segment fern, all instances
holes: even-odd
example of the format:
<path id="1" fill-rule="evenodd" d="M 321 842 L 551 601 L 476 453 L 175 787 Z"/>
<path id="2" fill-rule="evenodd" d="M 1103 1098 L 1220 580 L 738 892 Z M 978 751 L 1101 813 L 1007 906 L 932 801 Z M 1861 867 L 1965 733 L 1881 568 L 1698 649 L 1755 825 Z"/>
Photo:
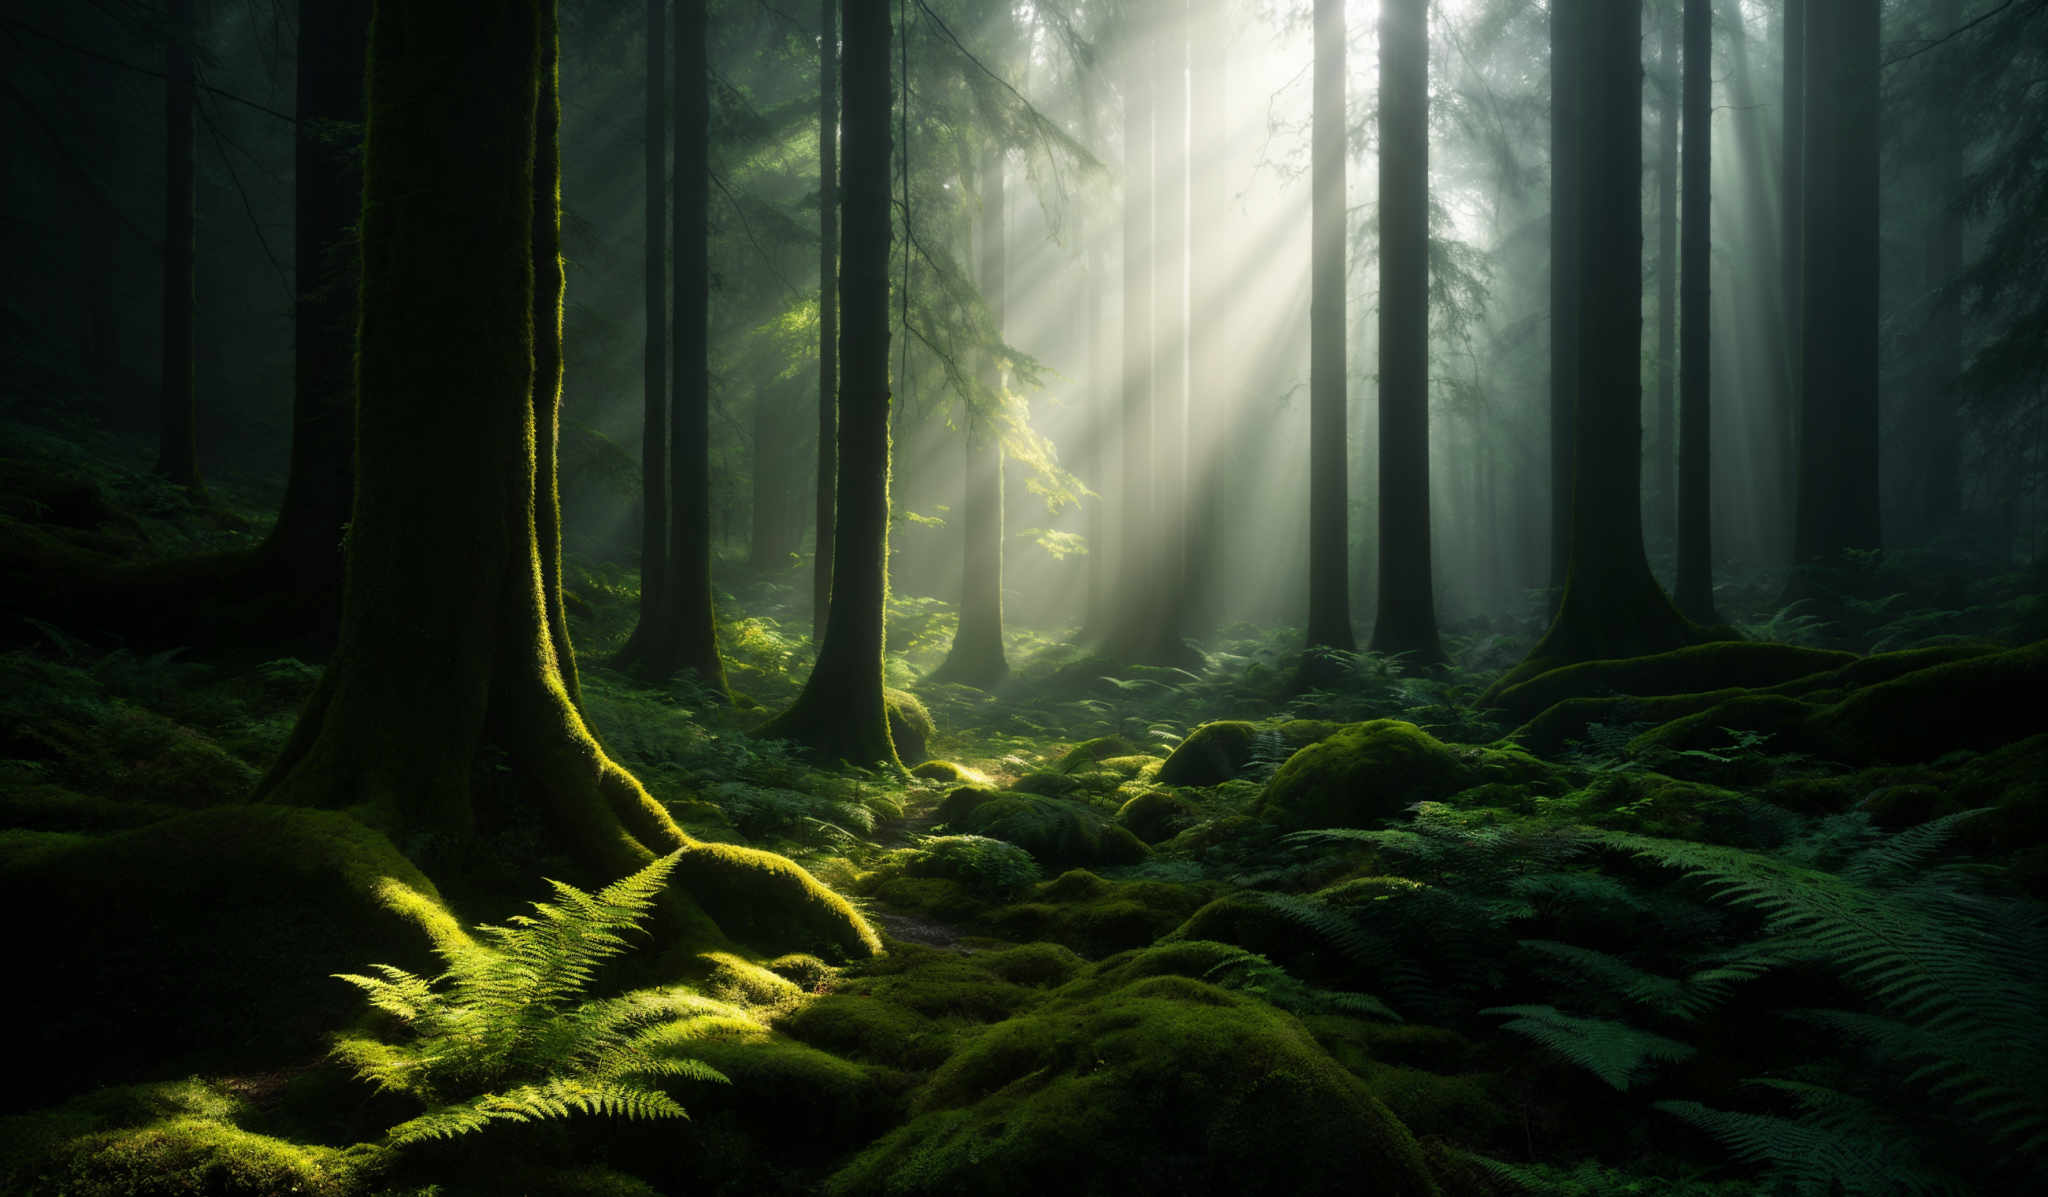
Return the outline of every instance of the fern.
<path id="1" fill-rule="evenodd" d="M 1692 1101 L 1659 1101 L 1653 1107 L 1685 1120 L 1718 1139 L 1741 1160 L 1771 1165 L 1769 1179 L 1778 1188 L 1804 1193 L 1892 1195 L 1896 1194 L 1965 1195 L 1978 1190 L 1925 1165 L 1910 1138 L 1881 1132 L 1882 1122 L 1874 1108 L 1831 1094 L 1843 1105 L 1824 1119 L 1810 1103 L 1807 1117 L 1795 1119 L 1774 1115 L 1717 1110 Z"/>
<path id="2" fill-rule="evenodd" d="M 1528 1005 L 1489 1008 L 1481 1013 L 1510 1016 L 1503 1029 L 1527 1036 L 1575 1065 L 1588 1071 L 1618 1090 L 1625 1090 L 1650 1076 L 1661 1062 L 1681 1062 L 1694 1056 L 1697 1050 L 1689 1045 L 1614 1020 L 1570 1015 L 1550 1006 Z"/>
<path id="3" fill-rule="evenodd" d="M 685 990 L 633 993 L 606 999 L 580 1001 L 602 963 L 624 952 L 680 857 L 673 853 L 593 894 L 553 880 L 554 902 L 534 902 L 534 914 L 515 916 L 504 925 L 478 928 L 483 942 L 443 950 L 448 970 L 432 980 L 390 965 L 371 965 L 371 974 L 336 974 L 363 991 L 371 1007 L 395 1020 L 407 1033 L 402 1043 L 353 1034 L 337 1040 L 332 1054 L 379 1089 L 411 1096 L 431 1108 L 387 1132 L 394 1147 L 472 1133 L 494 1122 L 556 1119 L 579 1113 L 635 1118 L 684 1117 L 683 1108 L 651 1081 L 668 1076 L 722 1083 L 725 1078 L 705 1064 L 673 1054 L 679 1024 L 719 1015 L 717 1008 Z"/>

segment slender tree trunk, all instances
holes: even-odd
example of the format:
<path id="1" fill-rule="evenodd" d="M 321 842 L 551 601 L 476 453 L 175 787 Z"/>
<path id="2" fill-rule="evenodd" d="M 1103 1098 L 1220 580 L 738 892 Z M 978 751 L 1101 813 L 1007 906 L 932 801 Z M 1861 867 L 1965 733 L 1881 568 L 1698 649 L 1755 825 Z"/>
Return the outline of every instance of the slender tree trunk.
<path id="1" fill-rule="evenodd" d="M 668 491 L 668 301 L 667 58 L 668 53 L 667 0 L 647 0 L 644 174 L 643 426 L 642 453 L 643 486 L 639 621 L 616 663 L 631 670 L 653 661 L 667 621 Z"/>
<path id="2" fill-rule="evenodd" d="M 1583 25 L 1583 142 L 1580 225 L 1585 232 L 1577 276 L 1581 281 L 1578 355 L 1580 383 L 1569 575 L 1556 619 L 1520 673 L 1567 661 L 1624 657 L 1667 650 L 1686 643 L 1691 631 L 1653 578 L 1644 553 L 1641 522 L 1641 88 L 1641 6 L 1632 2 Z"/>
<path id="3" fill-rule="evenodd" d="M 1123 121 L 1124 178 L 1123 182 L 1121 436 L 1121 542 L 1118 606 L 1110 655 L 1127 660 L 1146 660 L 1154 611 L 1158 602 L 1153 413 L 1155 325 L 1152 303 L 1154 292 L 1154 123 L 1151 70 L 1140 30 L 1125 49 Z"/>
<path id="4" fill-rule="evenodd" d="M 1684 221 L 1682 274 L 1681 393 L 1677 568 L 1674 600 L 1680 611 L 1698 624 L 1716 624 L 1712 572 L 1709 295 L 1710 291 L 1711 0 L 1684 0 L 1684 50 L 1683 95 L 1684 117 L 1683 184 Z"/>
<path id="5" fill-rule="evenodd" d="M 286 572 L 294 599 L 309 609 L 322 632 L 331 638 L 338 618 L 343 570 L 342 531 L 349 519 L 354 470 L 355 362 L 359 248 L 355 228 L 362 215 L 362 184 L 356 144 L 337 144 L 320 130 L 362 123 L 365 52 L 370 8 L 369 0 L 309 0 L 301 5 L 297 91 L 298 128 L 295 153 L 296 359 L 292 448 L 285 498 L 264 551 Z"/>
<path id="6" fill-rule="evenodd" d="M 1549 11 L 1551 60 L 1550 303 L 1550 375 L 1551 541 L 1549 587 L 1554 605 L 1563 594 L 1572 552 L 1572 505 L 1576 449 L 1576 408 L 1580 387 L 1579 351 L 1582 164 L 1582 66 L 1589 0 L 1552 0 Z"/>
<path id="7" fill-rule="evenodd" d="M 1310 315 L 1309 596 L 1304 681 L 1309 681 L 1323 650 L 1355 651 L 1349 608 L 1346 400 L 1346 128 L 1344 75 L 1346 26 L 1342 0 L 1315 0 L 1312 111 L 1311 311 Z"/>
<path id="8" fill-rule="evenodd" d="M 559 46 L 551 7 L 547 9 L 540 44 L 540 83 L 536 106 L 531 231 L 533 348 L 532 409 L 535 442 L 534 527 L 544 614 L 556 672 L 570 704 L 581 708 L 580 681 L 567 625 L 562 586 L 559 457 L 559 413 L 564 380 L 563 322 L 566 279 L 560 245 L 561 179 L 560 141 Z"/>
<path id="9" fill-rule="evenodd" d="M 1208 147 L 1229 142 L 1228 68 L 1219 0 L 1195 0 L 1190 4 L 1188 77 L 1190 141 L 1188 254 L 1189 378 L 1186 435 L 1188 466 L 1185 549 L 1187 568 L 1183 633 L 1205 635 L 1225 619 L 1213 584 L 1222 457 L 1228 451 L 1217 432 L 1226 418 L 1229 389 L 1224 377 L 1231 367 L 1232 352 L 1227 338 L 1208 334 L 1211 329 L 1231 327 L 1231 299 L 1224 271 L 1231 263 L 1223 248 L 1229 243 L 1227 163 L 1223 153 Z"/>
<path id="10" fill-rule="evenodd" d="M 1782 367 L 1787 386 L 1780 396 L 1784 404 L 1775 412 L 1783 430 L 1784 451 L 1779 481 L 1781 495 L 1793 498 L 1793 525 L 1797 527 L 1796 503 L 1801 446 L 1804 381 L 1804 261 L 1806 246 L 1807 0 L 1785 0 L 1783 23 L 1782 131 L 1781 228 Z"/>
<path id="11" fill-rule="evenodd" d="M 858 764 L 897 764 L 883 697 L 884 612 L 887 584 L 890 447 L 889 319 L 890 189 L 890 26 L 887 0 L 845 0 L 843 250 L 840 280 L 843 320 L 840 343 L 839 462 L 833 584 L 827 624 L 816 665 L 794 705 L 759 731 L 759 736 L 797 740 L 822 757 Z"/>
<path id="12" fill-rule="evenodd" d="M 162 338 L 159 453 L 155 470 L 173 482 L 198 493 L 203 487 L 197 459 L 193 348 L 194 256 L 193 74 L 190 54 L 195 33 L 191 0 L 168 0 L 166 58 L 166 189 L 162 305 Z"/>
<path id="13" fill-rule="evenodd" d="M 1676 388 L 1677 343 L 1676 330 L 1678 276 L 1680 272 L 1678 244 L 1678 210 L 1680 70 L 1679 16 L 1668 9 L 1660 14 L 1660 51 L 1657 89 L 1659 104 L 1657 311 L 1656 393 L 1650 421 L 1649 473 L 1646 482 L 1648 533 L 1653 538 L 1675 534 L 1672 418 Z"/>
<path id="14" fill-rule="evenodd" d="M 712 542 L 709 443 L 709 394 L 708 326 L 710 277 L 708 255 L 709 126 L 708 0 L 678 0 L 673 31 L 676 80 L 675 96 L 673 245 L 673 414 L 670 457 L 673 474 L 667 589 L 673 623 L 668 659 L 660 662 L 659 676 L 687 670 L 717 693 L 725 692 L 725 678 L 717 647 L 711 577 Z"/>
<path id="15" fill-rule="evenodd" d="M 1879 549 L 1877 434 L 1878 291 L 1878 16 L 1876 0 L 1846 0 L 1809 7 L 1806 28 L 1810 86 L 1807 97 L 1804 299 L 1803 399 L 1795 560 L 1810 585 L 1812 570 L 1843 564 L 1848 551 Z"/>
<path id="16" fill-rule="evenodd" d="M 813 571 L 813 640 L 822 641 L 829 608 L 832 583 L 837 481 L 837 266 L 839 250 L 837 177 L 838 103 L 838 0 L 820 0 L 819 185 L 820 219 L 820 287 L 817 462 L 815 496 L 816 529 Z"/>
<path id="17" fill-rule="evenodd" d="M 965 487 L 961 509 L 963 542 L 962 590 L 958 627 L 948 655 L 934 677 L 991 690 L 1009 674 L 1003 643 L 1003 617 L 1004 459 L 1002 414 L 977 410 L 970 403 L 965 416 Z M 981 163 L 980 288 L 997 337 L 1003 335 L 1005 312 L 1005 230 L 1004 152 L 993 144 L 985 150 Z M 1004 393 L 1000 364 L 991 352 L 983 365 L 983 384 L 998 403 Z"/>
<path id="18" fill-rule="evenodd" d="M 1158 617 L 1166 622 L 1162 637 L 1179 642 L 1182 601 L 1187 585 L 1188 421 L 1187 316 L 1188 267 L 1187 262 L 1189 149 L 1187 0 L 1164 0 L 1157 7 L 1154 107 L 1155 115 L 1155 176 L 1158 256 L 1155 269 L 1156 401 L 1154 457 L 1158 480 L 1157 497 L 1158 585 L 1173 597 L 1159 605 Z"/>
<path id="19" fill-rule="evenodd" d="M 1925 470 L 1922 513 L 1926 538 L 1939 542 L 1951 528 L 1960 508 L 1960 423 L 1955 401 L 1949 390 L 1962 368 L 1962 320 L 1958 302 L 1944 294 L 1963 266 L 1964 215 L 1957 202 L 1962 176 L 1962 130 L 1937 118 L 1930 165 L 1934 214 L 1927 246 L 1928 287 L 1934 298 L 1926 329 L 1926 365 L 1921 397 Z M 1962 20 L 1960 0 L 1936 0 L 1936 25 L 1943 31 L 1959 27 Z M 1959 72 L 1950 70 L 1947 77 L 1956 88 L 1966 85 Z"/>
<path id="20" fill-rule="evenodd" d="M 1379 278 L 1379 545 L 1378 604 L 1371 650 L 1400 657 L 1410 670 L 1440 666 L 1446 659 L 1438 637 L 1432 571 L 1428 389 L 1428 245 L 1427 0 L 1385 0 L 1380 35 Z"/>

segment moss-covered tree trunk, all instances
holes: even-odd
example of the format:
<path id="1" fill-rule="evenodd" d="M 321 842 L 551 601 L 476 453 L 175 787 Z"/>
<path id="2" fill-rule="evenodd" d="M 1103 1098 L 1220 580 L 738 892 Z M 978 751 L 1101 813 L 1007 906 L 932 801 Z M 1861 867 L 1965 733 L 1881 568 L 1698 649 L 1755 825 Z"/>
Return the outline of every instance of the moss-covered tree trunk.
<path id="1" fill-rule="evenodd" d="M 460 861 L 473 843 L 480 820 L 471 780 L 481 746 L 496 745 L 545 804 L 551 822 L 593 874 L 616 874 L 688 841 L 666 814 L 591 738 L 572 703 L 567 644 L 559 628 L 559 575 L 547 563 L 542 523 L 555 523 L 553 433 L 560 386 L 560 266 L 553 233 L 534 226 L 556 224 L 555 138 L 552 6 L 526 0 L 480 24 L 458 7 L 378 3 L 372 40 L 362 253 L 356 485 L 340 640 L 326 674 L 262 791 L 272 801 L 353 809 L 426 857 Z"/>
<path id="2" fill-rule="evenodd" d="M 1007 677 L 1009 670 L 1003 644 L 1004 449 L 1001 413 L 971 410 L 965 414 L 965 483 L 961 510 L 963 565 L 958 627 L 947 657 L 934 679 L 992 689 Z M 990 146 L 981 162 L 980 287 L 996 336 L 1003 335 L 1006 285 L 1004 155 L 999 147 Z M 982 382 L 994 402 L 1001 403 L 1003 381 L 999 361 L 992 352 L 984 357 Z"/>
<path id="3" fill-rule="evenodd" d="M 634 631 L 615 661 L 629 671 L 639 668 L 665 619 L 669 508 L 668 451 L 668 360 L 667 327 L 668 297 L 667 61 L 667 0 L 648 0 L 646 26 L 644 150 L 643 363 L 642 504 L 639 617 Z"/>
<path id="4" fill-rule="evenodd" d="M 1350 620 L 1347 518 L 1348 514 L 1346 316 L 1346 209 L 1345 21 L 1342 0 L 1316 0 L 1314 7 L 1312 98 L 1309 438 L 1308 605 L 1303 680 L 1308 681 L 1322 650 L 1355 651 L 1355 640 Z"/>
<path id="5" fill-rule="evenodd" d="M 838 445 L 839 464 L 833 582 L 825 632 L 815 667 L 794 704 L 757 734 L 796 741 L 822 757 L 857 764 L 897 764 L 883 696 L 884 615 L 887 587 L 890 380 L 889 376 L 890 130 L 890 26 L 887 0 L 846 0 L 844 11 L 843 234 Z"/>
<path id="6" fill-rule="evenodd" d="M 196 418 L 193 365 L 194 250 L 194 199 L 193 146 L 194 86 L 191 50 L 193 35 L 192 0 L 169 0 L 166 13 L 165 108 L 166 145 L 159 444 L 156 471 L 174 483 L 197 492 L 202 486 L 196 451 Z"/>
<path id="7" fill-rule="evenodd" d="M 1549 8 L 1550 72 L 1550 335 L 1549 422 L 1550 444 L 1550 563 L 1548 587 L 1554 603 L 1563 593 L 1572 555 L 1572 501 L 1577 443 L 1576 420 L 1579 389 L 1580 276 L 1582 239 L 1581 189 L 1583 178 L 1582 86 L 1583 50 L 1588 0 L 1552 0 Z"/>
<path id="8" fill-rule="evenodd" d="M 836 512 L 838 362 L 837 357 L 837 272 L 839 251 L 837 158 L 838 124 L 838 0 L 820 0 L 819 183 L 820 231 L 820 276 L 817 463 L 815 485 L 815 542 L 812 592 L 814 641 L 822 641 L 829 611 L 832 578 Z"/>
<path id="9" fill-rule="evenodd" d="M 1577 431 L 1571 529 L 1572 555 L 1560 608 L 1547 634 L 1531 653 L 1530 665 L 1642 655 L 1683 646 L 1692 633 L 1649 571 L 1642 539 L 1641 506 L 1641 95 L 1641 7 L 1631 2 L 1584 23 L 1581 80 L 1583 151 L 1578 186 L 1583 247 L 1580 263 Z"/>
<path id="10" fill-rule="evenodd" d="M 1430 517 L 1428 329 L 1428 251 L 1427 0 L 1389 0 L 1383 5 L 1380 40 L 1379 277 L 1379 547 L 1378 602 L 1371 651 L 1400 656 L 1406 669 L 1430 668 L 1444 663 L 1434 608 Z"/>
<path id="11" fill-rule="evenodd" d="M 1678 484 L 1678 536 L 1674 602 L 1687 618 L 1704 625 L 1717 623 L 1713 593 L 1711 499 L 1711 415 L 1709 317 L 1710 274 L 1711 10 L 1708 0 L 1684 0 L 1683 98 L 1685 138 L 1682 162 L 1684 219 L 1682 258 L 1681 397 Z"/>

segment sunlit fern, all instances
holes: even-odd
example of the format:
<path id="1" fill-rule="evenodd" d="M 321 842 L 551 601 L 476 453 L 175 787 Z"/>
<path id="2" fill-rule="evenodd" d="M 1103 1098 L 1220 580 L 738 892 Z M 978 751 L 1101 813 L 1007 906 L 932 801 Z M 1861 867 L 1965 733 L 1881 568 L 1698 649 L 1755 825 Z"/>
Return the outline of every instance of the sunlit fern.
<path id="1" fill-rule="evenodd" d="M 470 1134 L 495 1122 L 558 1119 L 577 1113 L 633 1118 L 681 1118 L 686 1111 L 654 1082 L 659 1078 L 726 1079 L 707 1065 L 675 1054 L 677 1023 L 713 1015 L 717 1004 L 681 989 L 582 1001 L 601 964 L 627 950 L 628 937 L 651 910 L 679 856 L 673 853 L 593 894 L 550 880 L 556 901 L 533 903 L 535 914 L 515 916 L 505 926 L 479 927 L 482 942 L 443 951 L 448 971 L 430 979 L 390 965 L 372 965 L 374 975 L 338 974 L 365 993 L 372 1007 L 396 1020 L 405 1032 L 398 1043 L 356 1033 L 338 1038 L 333 1055 L 381 1090 L 410 1095 L 430 1108 L 388 1131 L 393 1146 Z"/>

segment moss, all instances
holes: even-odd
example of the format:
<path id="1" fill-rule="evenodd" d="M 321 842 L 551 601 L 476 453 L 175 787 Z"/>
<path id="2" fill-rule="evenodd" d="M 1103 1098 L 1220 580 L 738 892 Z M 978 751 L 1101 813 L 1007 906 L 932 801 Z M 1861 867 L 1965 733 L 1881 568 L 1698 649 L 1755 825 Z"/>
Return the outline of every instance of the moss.
<path id="1" fill-rule="evenodd" d="M 734 845 L 699 843 L 682 850 L 671 883 L 694 898 L 726 934 L 751 946 L 771 952 L 804 951 L 837 958 L 859 958 L 879 953 L 882 945 L 872 929 L 848 903 L 786 857 Z"/>
<path id="2" fill-rule="evenodd" d="M 1419 800 L 1439 800 L 1468 787 L 1494 782 L 1539 781 L 1549 770 L 1538 760 L 1515 750 L 1449 747 L 1410 723 L 1385 719 L 1350 725 L 1329 738 L 1298 751 L 1276 773 L 1260 797 L 1260 811 L 1287 828 L 1339 826 L 1364 827 L 1395 816 Z"/>
<path id="3" fill-rule="evenodd" d="M 1480 701 L 1522 720 L 1565 699 L 1613 694 L 1644 696 L 1688 694 L 1720 689 L 1763 687 L 1837 670 L 1856 661 L 1854 654 L 1772 642 L 1718 641 L 1640 657 L 1580 662 L 1538 672 L 1512 671 Z"/>
<path id="4" fill-rule="evenodd" d="M 922 914 L 950 924 L 976 920 L 986 908 L 986 901 L 955 880 L 940 878 L 918 878 L 897 875 L 874 877 L 865 883 L 866 890 L 878 901 L 894 909 Z"/>
<path id="5" fill-rule="evenodd" d="M 1782 840 L 1787 820 L 1774 805 L 1735 791 L 1647 772 L 1603 774 L 1583 790 L 1545 805 L 1551 814 L 1574 818 L 1601 828 L 1655 836 L 1755 848 L 1773 847 Z"/>
<path id="6" fill-rule="evenodd" d="M 179 808 L 157 803 L 121 801 L 82 794 L 49 784 L 21 784 L 0 777 L 0 826 L 55 831 L 98 832 L 118 831 L 147 825 L 182 813 Z"/>
<path id="7" fill-rule="evenodd" d="M 868 996 L 844 993 L 827 995 L 805 1005 L 779 1023 L 778 1028 L 794 1038 L 815 1047 L 861 1061 L 900 1069 L 927 1070 L 937 1066 L 951 1053 L 954 1038 L 931 1019 L 904 1006 Z"/>
<path id="8" fill-rule="evenodd" d="M 1041 874 L 1036 862 L 1022 848 L 1004 841 L 980 836 L 943 836 L 927 840 L 908 852 L 902 866 L 906 875 L 953 880 L 982 898 L 997 898 L 1009 895 L 1037 881 Z"/>
<path id="9" fill-rule="evenodd" d="M 1179 925 L 1207 899 L 1207 890 L 1153 881 L 1112 882 L 1077 869 L 1035 889 L 1026 901 L 1009 905 L 988 915 L 989 924 L 1004 936 L 1052 941 L 1087 954 L 1099 955 L 1149 944 Z"/>
<path id="10" fill-rule="evenodd" d="M 1070 773 L 1109 758 L 1128 756 L 1137 752 L 1137 748 L 1121 737 L 1112 735 L 1082 741 L 1065 752 L 1051 768 L 1051 772 Z"/>
<path id="11" fill-rule="evenodd" d="M 1814 715 L 1806 731 L 1840 759 L 1858 763 L 1924 761 L 1959 748 L 1988 749 L 2028 737 L 2040 730 L 2042 695 L 2048 692 L 2048 640 L 2011 651 L 1980 655 L 1916 670 L 1860 689 Z"/>
<path id="12" fill-rule="evenodd" d="M 775 1011 L 792 1009 L 802 1001 L 805 989 L 774 970 L 729 952 L 711 952 L 702 957 L 709 969 L 701 985 L 704 993 L 718 1000 L 745 1007 Z"/>
<path id="13" fill-rule="evenodd" d="M 1369 1088 L 1414 1134 L 1452 1136 L 1463 1143 L 1483 1143 L 1497 1139 L 1504 1130 L 1519 1123 L 1502 1099 L 1500 1077 L 1488 1074 L 1448 1075 L 1399 1065 L 1374 1063 L 1367 1066 L 1362 1076 Z"/>
<path id="14" fill-rule="evenodd" d="M 973 806 L 959 817 L 948 820 L 948 826 L 957 831 L 1004 840 L 1023 848 L 1042 863 L 1051 866 L 1134 863 L 1149 853 L 1144 843 L 1097 811 L 1080 803 L 1026 794 L 1004 794 Z"/>
<path id="15" fill-rule="evenodd" d="M 891 688 L 884 691 L 885 707 L 890 734 L 900 761 L 907 765 L 923 763 L 928 757 L 928 745 L 938 732 L 929 712 L 916 696 L 906 691 Z"/>
<path id="16" fill-rule="evenodd" d="M 1651 697 L 1619 696 L 1569 698 L 1545 708 L 1506 737 L 1505 741 L 1537 753 L 1554 754 L 1564 750 L 1571 741 L 1585 738 L 1592 724 L 1621 725 L 1631 723 L 1661 724 L 1709 709 L 1721 703 L 1747 695 L 1745 690 L 1730 688 L 1702 693 Z"/>
<path id="17" fill-rule="evenodd" d="M 1248 950 L 1273 960 L 1305 980 L 1322 983 L 1342 974 L 1346 964 L 1337 959 L 1324 941 L 1252 893 L 1237 893 L 1218 898 L 1198 908 L 1166 937 L 1168 942 L 1217 942 Z"/>
<path id="18" fill-rule="evenodd" d="M 911 1011 L 942 1024 L 979 1026 L 1004 1019 L 1042 1000 L 1040 991 L 1007 981 L 986 966 L 982 958 L 916 945 L 899 945 L 888 955 L 844 980 L 840 993 L 871 997 Z"/>
<path id="19" fill-rule="evenodd" d="M 1155 777 L 1164 762 L 1159 758 L 1141 753 L 1105 758 L 1101 763 L 1103 769 L 1125 780 L 1146 780 Z"/>
<path id="20" fill-rule="evenodd" d="M 984 788 L 968 786 L 953 790 L 940 803 L 934 812 L 934 819 L 939 825 L 950 826 L 957 824 L 976 808 L 998 796 L 995 792 Z"/>
<path id="21" fill-rule="evenodd" d="M 1212 786 L 1237 776 L 1251 759 L 1258 732 L 1256 725 L 1245 721 L 1217 721 L 1199 725 L 1175 748 L 1159 771 L 1158 780 L 1163 784 L 1182 786 Z"/>
<path id="22" fill-rule="evenodd" d="M 1084 967 L 1084 960 L 1069 949 L 1057 944 L 1040 942 L 984 954 L 977 959 L 978 965 L 1004 980 L 1027 986 L 1060 985 L 1070 979 Z"/>
<path id="23" fill-rule="evenodd" d="M 839 1193 L 1103 1194 L 1364 1192 L 1419 1195 L 1436 1191 L 1413 1139 L 1359 1081 L 1337 1065 L 1293 1019 L 1255 1001 L 1185 978 L 1159 975 L 1092 996 L 1066 998 L 988 1030 L 948 1061 L 918 1098 L 915 1118 L 860 1154 L 830 1180 L 828 1191 Z"/>
<path id="24" fill-rule="evenodd" d="M 766 961 L 766 967 L 807 991 L 816 991 L 834 976 L 834 968 L 813 954 L 791 953 Z"/>
<path id="25" fill-rule="evenodd" d="M 942 760 L 927 760 L 909 770 L 912 776 L 919 779 L 959 785 L 985 784 L 986 780 L 981 774 L 950 761 Z"/>
<path id="26" fill-rule="evenodd" d="M 1075 775 L 1051 771 L 1032 771 L 1022 775 L 1006 786 L 1006 791 L 1054 798 L 1065 797 L 1082 789 L 1085 783 Z"/>
<path id="27" fill-rule="evenodd" d="M 1199 815 L 1193 804 L 1169 791 L 1149 790 L 1137 794 L 1122 805 L 1115 816 L 1116 822 L 1149 844 L 1155 844 L 1171 838 L 1197 821 Z"/>
<path id="28" fill-rule="evenodd" d="M 437 973 L 432 947 L 465 939 L 431 884 L 386 839 L 341 812 L 246 806 L 197 812 L 101 838 L 73 837 L 0 853 L 0 898 L 12 909 L 37 913 L 17 920 L 13 950 L 37 964 L 38 983 L 21 994 L 16 1013 L 50 1041 L 73 1045 L 62 1060 L 23 1060 L 19 1081 L 26 1091 L 58 1094 L 165 1071 L 261 1066 L 320 1053 L 327 1035 L 354 1017 L 359 1004 L 353 991 L 329 977 L 379 960 Z"/>
<path id="29" fill-rule="evenodd" d="M 1642 733 L 1629 743 L 1629 752 L 1639 756 L 1725 747 L 1729 730 L 1770 733 L 1773 751 L 1804 751 L 1814 746 L 1803 730 L 1814 709 L 1802 700 L 1773 694 L 1745 693 Z"/>

